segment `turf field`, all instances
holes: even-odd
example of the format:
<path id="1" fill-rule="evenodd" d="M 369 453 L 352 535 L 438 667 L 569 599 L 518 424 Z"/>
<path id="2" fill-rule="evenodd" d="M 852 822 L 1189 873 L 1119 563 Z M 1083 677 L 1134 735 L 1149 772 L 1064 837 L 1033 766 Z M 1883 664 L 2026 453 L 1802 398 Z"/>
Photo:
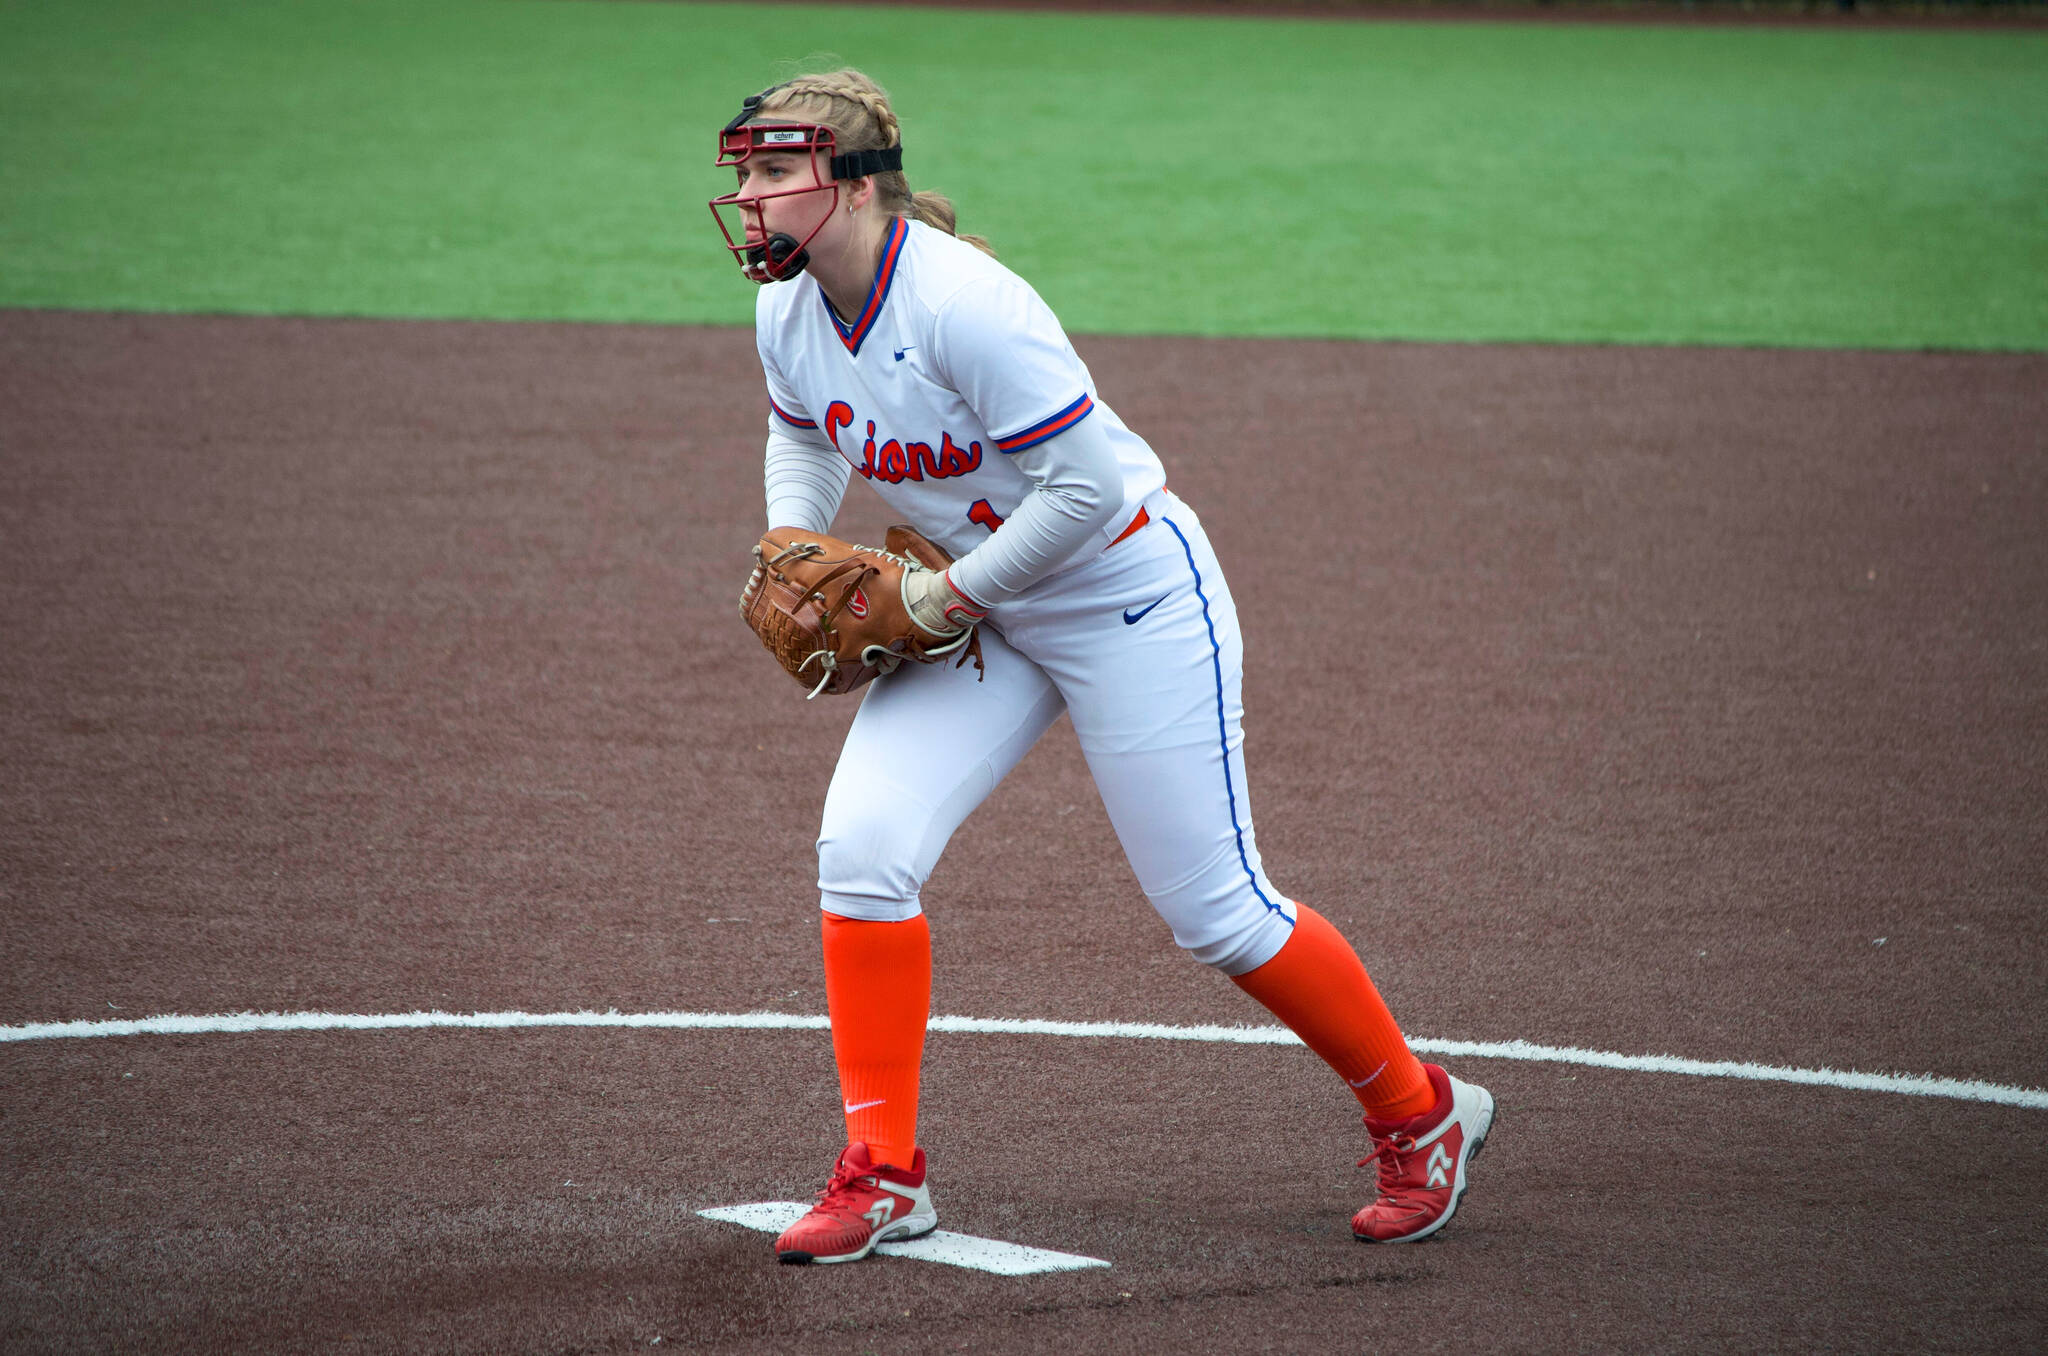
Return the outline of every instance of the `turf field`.
<path id="1" fill-rule="evenodd" d="M 295 0 L 277 5 L 110 0 L 83 6 L 10 0 L 0 8 L 0 304 L 149 310 L 734 324 L 750 320 L 747 297 L 729 286 L 702 201 L 714 190 L 705 129 L 808 53 L 837 53 L 900 92 L 913 185 L 949 190 L 1077 331 L 1110 333 L 2033 350 L 2048 340 L 2048 34 L 1379 23 L 788 6 Z"/>
<path id="2" fill-rule="evenodd" d="M 0 4 L 0 1101 L 0 1350 L 189 1352 L 2034 1350 L 2048 1344 L 2048 1068 L 2048 406 L 2045 41 L 2032 33 L 1103 16 L 772 4 Z M 944 1229 L 1069 1259 L 1029 1275 L 910 1255 L 833 1268 L 777 1268 L 762 1233 L 701 1213 L 808 1198 L 842 1134 L 821 989 L 811 844 L 847 704 L 803 703 L 731 611 L 759 514 L 760 399 L 748 304 L 710 225 L 710 130 L 789 62 L 829 49 L 899 94 L 917 186 L 940 186 L 1060 308 L 1107 401 L 1156 446 L 1218 547 L 1246 622 L 1249 792 L 1272 877 L 1354 938 L 1417 1048 L 1494 1091 L 1502 1118 L 1452 1228 L 1419 1248 L 1361 1248 L 1345 1225 L 1366 1192 L 1355 1103 L 1233 987 L 1179 955 L 1137 891 L 1064 724 L 976 812 L 926 888 L 937 962 L 922 1132 Z M 840 525 L 860 538 L 890 519 L 858 491 Z"/>

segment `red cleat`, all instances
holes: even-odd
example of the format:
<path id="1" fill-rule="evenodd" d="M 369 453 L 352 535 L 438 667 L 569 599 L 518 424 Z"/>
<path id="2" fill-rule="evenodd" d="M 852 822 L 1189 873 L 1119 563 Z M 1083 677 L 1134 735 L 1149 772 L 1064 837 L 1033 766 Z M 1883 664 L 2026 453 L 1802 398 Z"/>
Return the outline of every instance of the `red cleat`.
<path id="1" fill-rule="evenodd" d="M 777 1238 L 775 1248 L 779 1262 L 790 1264 L 850 1262 L 865 1257 L 879 1243 L 924 1237 L 936 1228 L 936 1214 L 930 1200 L 926 1178 L 926 1154 L 918 1148 L 909 1169 L 872 1162 L 867 1144 L 856 1142 L 843 1151 L 816 1206 Z"/>
<path id="2" fill-rule="evenodd" d="M 1359 1166 L 1377 1163 L 1379 1196 L 1352 1219 L 1353 1236 L 1364 1242 L 1394 1243 L 1419 1241 L 1435 1233 L 1449 1221 L 1467 1188 L 1467 1163 L 1479 1154 L 1494 1117 L 1494 1100 L 1485 1089 L 1454 1079 L 1438 1066 L 1423 1065 L 1437 1098 L 1433 1109 L 1406 1120 L 1378 1122 L 1369 1117 L 1365 1121 L 1376 1148 Z"/>

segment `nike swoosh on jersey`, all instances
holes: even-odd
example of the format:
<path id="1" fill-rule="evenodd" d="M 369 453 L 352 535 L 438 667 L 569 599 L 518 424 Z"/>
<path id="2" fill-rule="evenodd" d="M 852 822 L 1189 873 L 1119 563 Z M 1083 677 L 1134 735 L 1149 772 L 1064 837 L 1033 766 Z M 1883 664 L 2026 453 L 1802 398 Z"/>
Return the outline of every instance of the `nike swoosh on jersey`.
<path id="1" fill-rule="evenodd" d="M 902 348 L 893 350 L 893 356 L 895 361 L 900 362 L 904 360 L 905 354 L 915 348 L 917 345 L 910 345 Z"/>
<path id="2" fill-rule="evenodd" d="M 1167 598 L 1171 596 L 1170 592 L 1144 608 L 1134 612 L 1128 609 L 1123 612 L 1123 620 L 1126 625 L 1134 625 L 1141 620 Z"/>

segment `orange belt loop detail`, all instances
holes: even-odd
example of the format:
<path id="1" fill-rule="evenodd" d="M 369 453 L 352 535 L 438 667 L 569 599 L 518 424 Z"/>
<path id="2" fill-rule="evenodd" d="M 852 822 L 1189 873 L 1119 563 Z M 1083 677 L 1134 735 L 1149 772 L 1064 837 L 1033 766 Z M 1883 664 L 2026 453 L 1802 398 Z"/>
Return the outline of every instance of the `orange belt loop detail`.
<path id="1" fill-rule="evenodd" d="M 1105 550 L 1115 546 L 1147 526 L 1151 520 L 1148 509 L 1141 505 L 1139 511 L 1118 536 L 1113 539 Z M 1166 493 L 1163 485 L 1159 493 Z"/>

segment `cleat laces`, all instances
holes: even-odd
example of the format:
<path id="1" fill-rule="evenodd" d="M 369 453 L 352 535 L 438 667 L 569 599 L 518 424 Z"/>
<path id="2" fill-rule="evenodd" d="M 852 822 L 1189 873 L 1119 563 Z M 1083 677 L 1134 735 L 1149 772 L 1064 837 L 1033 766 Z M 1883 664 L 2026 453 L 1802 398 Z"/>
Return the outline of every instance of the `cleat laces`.
<path id="1" fill-rule="evenodd" d="M 863 1189 L 877 1191 L 881 1190 L 877 1174 L 854 1172 L 843 1162 L 836 1166 L 825 1188 L 815 1194 L 817 1202 L 812 1211 L 860 1218 L 865 1213 L 856 1193 Z"/>
<path id="2" fill-rule="evenodd" d="M 1418 1146 L 1413 1137 L 1405 1134 L 1395 1134 L 1376 1140 L 1374 1152 L 1358 1161 L 1357 1166 L 1361 1168 L 1376 1164 L 1381 1196 L 1391 1196 L 1403 1184 L 1401 1178 L 1405 1165 L 1404 1156 L 1415 1151 Z"/>

